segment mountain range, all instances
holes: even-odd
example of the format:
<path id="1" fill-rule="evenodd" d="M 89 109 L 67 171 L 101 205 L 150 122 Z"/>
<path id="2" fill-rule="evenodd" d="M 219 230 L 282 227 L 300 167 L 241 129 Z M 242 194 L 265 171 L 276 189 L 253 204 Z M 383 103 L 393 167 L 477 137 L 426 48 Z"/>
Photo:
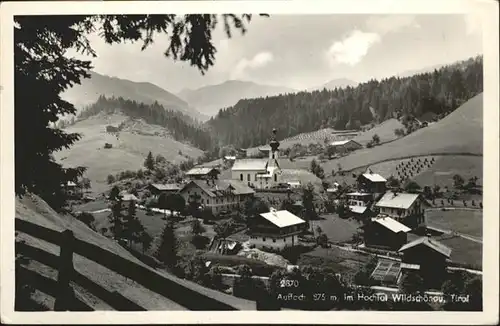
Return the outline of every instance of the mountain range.
<path id="1" fill-rule="evenodd" d="M 90 105 L 98 99 L 100 95 L 104 95 L 108 97 L 121 97 L 146 104 L 152 104 L 156 101 L 167 109 L 178 111 L 192 118 L 199 120 L 206 120 L 206 117 L 177 96 L 169 92 L 158 86 L 148 82 L 136 82 L 120 78 L 103 75 L 96 72 L 91 72 L 91 78 L 82 79 L 80 85 L 76 85 L 63 93 L 62 98 L 74 104 L 78 113 L 86 106 Z"/>
<path id="2" fill-rule="evenodd" d="M 195 107 L 199 111 L 206 115 L 212 116 L 217 114 L 220 109 L 226 108 L 235 105 L 239 100 L 247 98 L 254 98 L 270 96 L 288 93 L 294 93 L 298 91 L 291 88 L 279 86 L 263 85 L 248 81 L 234 80 L 229 80 L 220 84 L 205 86 L 194 90 L 188 89 L 184 89 L 176 95 L 186 101 L 191 107 Z"/>

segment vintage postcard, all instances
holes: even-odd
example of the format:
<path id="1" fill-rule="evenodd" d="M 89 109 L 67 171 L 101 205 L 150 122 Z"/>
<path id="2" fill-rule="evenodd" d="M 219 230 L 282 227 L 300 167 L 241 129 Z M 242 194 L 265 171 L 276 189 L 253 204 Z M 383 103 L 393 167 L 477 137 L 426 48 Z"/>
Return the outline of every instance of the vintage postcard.
<path id="1" fill-rule="evenodd" d="M 493 1 L 309 1 L 122 1 L 7 2 L 1 4 L 1 319 L 5 324 L 188 324 L 192 323 L 373 324 L 498 324 L 498 147 L 498 3 Z"/>

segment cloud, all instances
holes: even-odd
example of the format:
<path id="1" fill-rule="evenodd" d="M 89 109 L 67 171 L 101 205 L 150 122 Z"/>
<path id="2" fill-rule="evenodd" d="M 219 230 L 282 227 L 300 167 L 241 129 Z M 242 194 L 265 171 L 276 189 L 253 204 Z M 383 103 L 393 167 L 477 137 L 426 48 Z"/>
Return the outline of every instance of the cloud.
<path id="1" fill-rule="evenodd" d="M 393 32 L 395 32 L 407 27 L 420 28 L 420 25 L 416 21 L 416 17 L 412 15 L 395 15 L 380 15 L 372 16 L 366 21 L 365 25 L 367 29 L 371 32 L 376 33 L 380 35 L 384 35 Z"/>
<path id="2" fill-rule="evenodd" d="M 235 67 L 231 73 L 231 79 L 237 79 L 245 77 L 247 74 L 248 70 L 252 70 L 264 67 L 265 66 L 274 60 L 274 55 L 270 52 L 265 51 L 257 53 L 252 59 L 243 58 L 237 63 Z"/>
<path id="3" fill-rule="evenodd" d="M 370 47 L 381 40 L 380 34 L 374 33 L 369 33 L 358 30 L 354 30 L 340 41 L 335 41 L 329 48 L 327 52 L 327 56 L 332 66 L 338 63 L 344 63 L 353 66 L 360 62 L 367 53 Z"/>

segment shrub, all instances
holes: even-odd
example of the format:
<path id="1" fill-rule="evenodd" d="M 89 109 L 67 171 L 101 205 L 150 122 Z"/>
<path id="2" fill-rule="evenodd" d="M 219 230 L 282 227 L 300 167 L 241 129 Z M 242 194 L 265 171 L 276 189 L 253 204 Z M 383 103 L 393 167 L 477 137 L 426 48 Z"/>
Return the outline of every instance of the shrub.
<path id="1" fill-rule="evenodd" d="M 107 183 L 110 184 L 114 183 L 116 180 L 114 176 L 110 174 L 107 176 Z"/>
<path id="2" fill-rule="evenodd" d="M 95 220 L 93 214 L 86 212 L 80 212 L 76 217 L 77 219 L 85 224 L 90 228 L 95 231 L 96 231 L 94 224 Z"/>

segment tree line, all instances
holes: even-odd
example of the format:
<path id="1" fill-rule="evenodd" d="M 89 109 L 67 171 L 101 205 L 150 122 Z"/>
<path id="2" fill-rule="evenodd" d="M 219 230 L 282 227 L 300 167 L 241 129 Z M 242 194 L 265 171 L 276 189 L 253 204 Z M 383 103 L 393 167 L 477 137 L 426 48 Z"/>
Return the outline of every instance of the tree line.
<path id="1" fill-rule="evenodd" d="M 371 80 L 355 87 L 339 88 L 332 90 L 325 89 L 311 92 L 302 92 L 242 100 L 232 107 L 221 109 L 218 114 L 207 122 L 213 134 L 222 145 L 230 144 L 243 148 L 256 146 L 266 143 L 273 128 L 279 126 L 278 134 L 281 139 L 327 127 L 331 127 L 337 130 L 359 129 L 363 125 L 381 122 L 391 118 L 400 118 L 407 119 L 420 118 L 426 120 L 443 116 L 454 110 L 469 99 L 483 91 L 483 59 L 481 55 L 473 58 L 437 69 L 432 72 L 417 74 L 410 77 L 392 77 L 379 80 Z"/>
<path id="2" fill-rule="evenodd" d="M 209 132 L 190 123 L 184 114 L 180 112 L 166 109 L 156 101 L 152 104 L 148 104 L 140 103 L 134 100 L 130 100 L 119 97 L 108 97 L 101 95 L 94 104 L 87 107 L 79 114 L 78 119 L 84 119 L 96 115 L 102 112 L 109 114 L 113 113 L 118 109 L 123 113 L 133 119 L 143 119 L 148 123 L 162 126 L 168 129 L 175 140 L 189 142 L 193 145 L 203 150 L 210 149 L 212 144 L 212 138 Z"/>

